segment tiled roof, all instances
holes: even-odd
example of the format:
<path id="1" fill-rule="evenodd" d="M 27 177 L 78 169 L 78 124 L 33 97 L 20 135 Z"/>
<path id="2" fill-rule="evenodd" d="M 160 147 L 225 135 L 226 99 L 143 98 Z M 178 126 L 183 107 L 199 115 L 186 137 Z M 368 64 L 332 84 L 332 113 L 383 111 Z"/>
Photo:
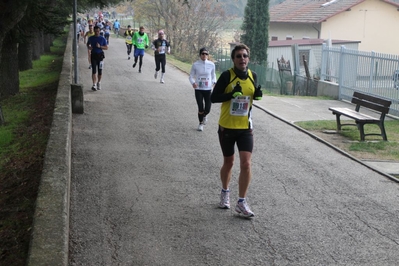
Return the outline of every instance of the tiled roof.
<path id="1" fill-rule="evenodd" d="M 366 0 L 287 0 L 279 4 L 274 6 L 269 10 L 270 16 L 270 22 L 284 22 L 307 23 L 319 23 L 329 18 L 347 10 L 354 6 L 360 4 Z M 385 2 L 394 6 L 399 7 L 399 4 L 393 2 L 388 0 L 375 0 L 378 1 Z"/>

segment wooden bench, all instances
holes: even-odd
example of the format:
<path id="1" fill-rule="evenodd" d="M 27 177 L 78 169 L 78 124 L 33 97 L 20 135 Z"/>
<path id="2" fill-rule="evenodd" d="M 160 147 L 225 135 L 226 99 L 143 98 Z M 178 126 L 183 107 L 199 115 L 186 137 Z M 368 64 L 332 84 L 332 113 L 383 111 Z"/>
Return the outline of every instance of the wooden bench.
<path id="1" fill-rule="evenodd" d="M 375 135 L 376 136 L 382 136 L 383 140 L 387 142 L 387 137 L 384 125 L 384 121 L 386 114 L 388 114 L 391 103 L 390 101 L 373 96 L 368 95 L 358 92 L 354 92 L 351 102 L 356 105 L 355 110 L 349 109 L 350 108 L 330 107 L 329 109 L 332 113 L 336 115 L 337 129 L 339 132 L 343 126 L 357 126 L 360 132 L 361 141 L 365 141 L 365 136 Z M 364 134 L 364 124 L 375 124 L 379 126 L 381 134 Z M 361 106 L 375 111 L 380 113 L 380 117 L 376 118 L 359 112 Z M 340 119 L 341 115 L 348 117 L 355 120 L 356 124 L 341 124 Z"/>

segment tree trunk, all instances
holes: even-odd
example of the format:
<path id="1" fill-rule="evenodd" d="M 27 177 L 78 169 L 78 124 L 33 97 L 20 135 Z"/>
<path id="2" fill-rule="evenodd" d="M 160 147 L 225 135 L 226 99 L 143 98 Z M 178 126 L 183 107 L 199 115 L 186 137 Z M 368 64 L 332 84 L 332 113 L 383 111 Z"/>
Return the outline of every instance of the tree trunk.
<path id="1" fill-rule="evenodd" d="M 44 42 L 43 43 L 44 48 L 44 52 L 48 53 L 51 52 L 50 46 L 51 48 L 52 44 L 52 35 L 50 34 L 44 34 L 43 37 Z"/>
<path id="2" fill-rule="evenodd" d="M 5 123 L 5 121 L 1 105 L 0 106 L 0 126 L 4 125 Z"/>
<path id="3" fill-rule="evenodd" d="M 2 52 L 1 52 L 3 47 L 4 39 L 11 29 L 13 29 L 18 22 L 22 19 L 25 14 L 26 9 L 28 5 L 28 1 L 2 1 L 2 4 L 0 4 L 0 41 L 0 64 L 2 60 Z"/>
<path id="4" fill-rule="evenodd" d="M 8 77 L 2 79 L 0 83 L 0 94 L 2 98 L 17 94 L 19 91 L 19 77 L 18 60 L 16 60 L 18 57 L 18 51 L 17 44 L 12 40 L 15 40 L 12 35 L 12 32 L 9 32 L 5 37 L 3 42 L 3 46 L 1 52 L 2 59 L 0 63 L 0 77 Z"/>
<path id="5" fill-rule="evenodd" d="M 19 70 L 22 71 L 26 70 L 31 69 L 33 68 L 32 57 L 32 40 L 29 36 L 26 41 L 23 43 L 19 43 L 18 48 L 18 60 Z"/>
<path id="6" fill-rule="evenodd" d="M 44 54 L 44 35 L 43 31 L 40 31 L 39 34 L 39 47 L 40 55 Z"/>
<path id="7" fill-rule="evenodd" d="M 39 31 L 35 29 L 36 30 L 32 30 L 33 37 L 32 38 L 32 59 L 35 60 L 39 60 L 42 53 L 43 48 L 42 43 L 43 43 L 42 32 Z"/>

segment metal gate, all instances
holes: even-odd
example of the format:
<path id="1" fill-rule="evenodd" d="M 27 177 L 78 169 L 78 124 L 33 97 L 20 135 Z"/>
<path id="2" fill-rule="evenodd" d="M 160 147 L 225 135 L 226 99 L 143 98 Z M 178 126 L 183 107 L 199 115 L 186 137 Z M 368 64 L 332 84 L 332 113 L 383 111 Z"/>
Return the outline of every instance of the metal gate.
<path id="1" fill-rule="evenodd" d="M 390 111 L 390 115 L 399 116 L 399 56 L 372 52 L 365 52 L 356 50 L 346 49 L 344 45 L 339 48 L 328 47 L 327 45 L 323 44 L 322 50 L 321 79 L 339 83 L 339 98 L 350 101 L 354 91 L 358 91 L 382 98 L 392 101 Z"/>

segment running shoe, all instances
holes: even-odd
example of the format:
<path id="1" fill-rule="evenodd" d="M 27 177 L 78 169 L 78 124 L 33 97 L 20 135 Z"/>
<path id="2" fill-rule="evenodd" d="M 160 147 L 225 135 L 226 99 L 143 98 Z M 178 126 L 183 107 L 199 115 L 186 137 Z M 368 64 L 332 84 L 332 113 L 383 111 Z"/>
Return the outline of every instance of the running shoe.
<path id="1" fill-rule="evenodd" d="M 158 71 L 156 71 L 154 75 L 154 78 L 157 79 L 158 73 Z"/>
<path id="2" fill-rule="evenodd" d="M 130 56 L 128 56 L 128 60 L 130 60 Z"/>
<path id="3" fill-rule="evenodd" d="M 134 69 L 137 63 L 136 62 L 133 64 L 133 67 Z"/>
<path id="4" fill-rule="evenodd" d="M 246 201 L 247 200 L 243 200 L 245 201 L 237 202 L 236 208 L 235 206 L 235 211 L 245 217 L 254 217 L 254 214 L 250 209 Z"/>
<path id="5" fill-rule="evenodd" d="M 224 209 L 229 209 L 230 207 L 230 193 L 229 189 L 228 191 L 223 191 L 222 189 L 221 193 L 220 198 L 219 208 Z"/>
<path id="6" fill-rule="evenodd" d="M 92 67 L 90 64 L 88 68 L 91 69 Z"/>
<path id="7" fill-rule="evenodd" d="M 203 124 L 206 125 L 207 121 L 208 121 L 207 116 L 204 116 L 203 119 Z"/>
<path id="8" fill-rule="evenodd" d="M 91 89 L 94 91 L 98 90 L 96 89 L 96 85 L 93 85 Z"/>
<path id="9" fill-rule="evenodd" d="M 203 131 L 203 124 L 199 124 L 199 127 L 198 125 L 197 131 Z"/>
<path id="10" fill-rule="evenodd" d="M 97 86 L 97 90 L 101 90 L 101 85 L 98 81 Z"/>
<path id="11" fill-rule="evenodd" d="M 164 79 L 162 77 L 160 80 L 160 83 L 164 83 Z"/>

